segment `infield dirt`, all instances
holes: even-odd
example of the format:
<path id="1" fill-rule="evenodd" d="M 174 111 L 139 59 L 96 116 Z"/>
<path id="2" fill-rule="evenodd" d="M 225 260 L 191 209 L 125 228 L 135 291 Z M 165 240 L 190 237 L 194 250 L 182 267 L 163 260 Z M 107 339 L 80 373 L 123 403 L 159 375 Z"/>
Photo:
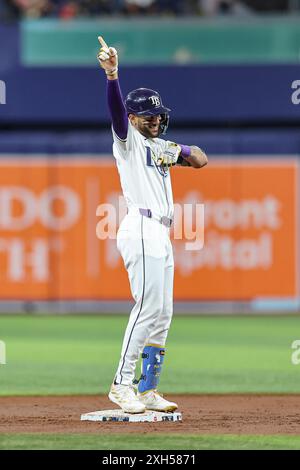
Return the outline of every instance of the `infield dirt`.
<path id="1" fill-rule="evenodd" d="M 80 422 L 80 414 L 97 410 L 112 409 L 116 407 L 104 396 L 86 396 L 0 397 L 0 433 L 102 433 L 146 433 L 150 432 L 161 433 L 216 434 L 290 434 L 295 435 L 300 434 L 300 395 L 167 395 L 167 398 L 178 403 L 183 416 L 183 422 L 137 423 L 117 423 L 107 422 L 103 423 L 85 422 Z"/>

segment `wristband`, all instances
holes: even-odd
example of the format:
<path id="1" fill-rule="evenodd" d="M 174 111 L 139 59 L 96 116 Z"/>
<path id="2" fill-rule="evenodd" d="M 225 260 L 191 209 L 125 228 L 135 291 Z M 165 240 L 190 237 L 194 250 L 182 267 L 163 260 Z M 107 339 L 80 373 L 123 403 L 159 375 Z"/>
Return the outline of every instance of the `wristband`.
<path id="1" fill-rule="evenodd" d="M 179 144 L 181 148 L 181 152 L 180 155 L 185 159 L 189 157 L 190 157 L 191 153 L 191 147 L 186 145 L 183 145 Z"/>
<path id="2" fill-rule="evenodd" d="M 116 68 L 109 71 L 107 71 L 105 70 L 106 75 L 109 76 L 113 75 L 118 72 L 118 67 L 116 67 Z"/>

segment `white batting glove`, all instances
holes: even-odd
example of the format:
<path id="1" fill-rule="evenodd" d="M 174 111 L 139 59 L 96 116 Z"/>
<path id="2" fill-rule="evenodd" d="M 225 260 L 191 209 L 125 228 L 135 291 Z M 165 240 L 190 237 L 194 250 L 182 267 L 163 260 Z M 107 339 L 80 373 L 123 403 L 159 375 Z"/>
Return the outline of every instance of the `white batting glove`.
<path id="1" fill-rule="evenodd" d="M 171 141 L 167 141 L 167 146 L 163 153 L 159 156 L 157 160 L 157 164 L 160 166 L 169 167 L 176 165 L 179 156 L 181 151 L 181 146 Z"/>
<path id="2" fill-rule="evenodd" d="M 109 47 L 101 36 L 99 36 L 98 39 L 101 45 L 101 47 L 97 55 L 97 58 L 101 67 L 105 70 L 106 75 L 112 75 L 118 71 L 118 55 L 116 49 L 112 47 Z"/>

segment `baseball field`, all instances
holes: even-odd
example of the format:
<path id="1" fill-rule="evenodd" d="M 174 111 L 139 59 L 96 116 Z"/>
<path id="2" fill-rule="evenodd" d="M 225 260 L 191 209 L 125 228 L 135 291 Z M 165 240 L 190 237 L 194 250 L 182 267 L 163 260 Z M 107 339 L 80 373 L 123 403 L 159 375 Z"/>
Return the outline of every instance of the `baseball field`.
<path id="1" fill-rule="evenodd" d="M 183 422 L 141 423 L 96 423 L 79 421 L 81 413 L 114 408 L 107 395 L 118 361 L 123 332 L 127 321 L 127 316 L 13 316 L 5 315 L 0 317 L 0 339 L 6 343 L 6 364 L 0 366 L 1 383 L 0 394 L 0 449 L 186 449 L 300 449 L 300 366 L 292 363 L 292 342 L 299 337 L 299 318 L 289 315 L 241 317 L 226 316 L 200 317 L 175 316 L 170 333 L 160 391 L 178 402 L 183 418 Z"/>

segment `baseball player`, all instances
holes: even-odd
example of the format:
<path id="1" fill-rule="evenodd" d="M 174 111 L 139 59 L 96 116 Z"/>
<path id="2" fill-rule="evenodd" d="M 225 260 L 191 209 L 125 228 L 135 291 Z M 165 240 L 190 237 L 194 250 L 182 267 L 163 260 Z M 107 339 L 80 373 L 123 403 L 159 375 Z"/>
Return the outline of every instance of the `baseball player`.
<path id="1" fill-rule="evenodd" d="M 200 168 L 207 164 L 207 158 L 204 152 L 195 146 L 182 145 L 159 138 L 167 132 L 170 110 L 164 106 L 158 92 L 145 88 L 141 88 L 131 91 L 124 101 L 121 92 L 118 77 L 118 56 L 115 48 L 108 46 L 100 35 L 99 40 L 101 47 L 97 57 L 107 76 L 107 99 L 112 122 L 113 150 L 127 207 L 127 214 L 120 224 L 117 236 L 117 245 L 128 273 L 132 295 L 135 301 L 125 333 L 119 364 L 109 394 L 109 399 L 128 413 L 141 413 L 146 410 L 167 411 L 175 411 L 178 406 L 162 397 L 157 390 L 162 366 L 164 361 L 166 340 L 173 313 L 173 287 L 174 265 L 172 249 L 169 234 L 173 216 L 173 200 L 170 173 L 170 166 L 179 165 Z M 141 354 L 142 360 L 142 374 L 139 380 L 134 380 L 136 364 Z"/>

